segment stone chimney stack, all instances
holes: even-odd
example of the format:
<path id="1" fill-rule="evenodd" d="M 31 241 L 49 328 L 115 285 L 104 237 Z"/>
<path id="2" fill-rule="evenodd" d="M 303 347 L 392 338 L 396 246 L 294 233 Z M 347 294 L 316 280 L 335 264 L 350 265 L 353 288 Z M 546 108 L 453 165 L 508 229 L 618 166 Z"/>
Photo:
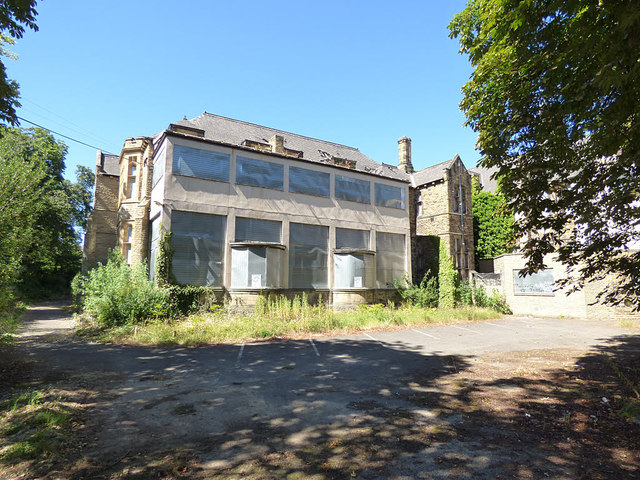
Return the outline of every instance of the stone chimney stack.
<path id="1" fill-rule="evenodd" d="M 411 139 L 407 137 L 403 137 L 398 140 L 399 150 L 399 162 L 398 166 L 400 170 L 404 171 L 406 173 L 413 173 L 414 171 L 413 166 L 411 160 Z"/>
<path id="2" fill-rule="evenodd" d="M 284 137 L 281 135 L 275 135 L 270 138 L 269 142 L 273 153 L 278 153 L 283 154 L 285 153 L 284 142 Z"/>

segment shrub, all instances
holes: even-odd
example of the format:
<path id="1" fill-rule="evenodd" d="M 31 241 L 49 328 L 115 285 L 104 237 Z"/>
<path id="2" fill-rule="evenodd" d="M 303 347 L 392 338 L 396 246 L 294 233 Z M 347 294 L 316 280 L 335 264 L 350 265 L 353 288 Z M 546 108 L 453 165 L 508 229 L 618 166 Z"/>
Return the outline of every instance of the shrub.
<path id="1" fill-rule="evenodd" d="M 488 298 L 485 290 L 482 285 L 474 285 L 472 289 L 473 297 L 474 304 L 479 307 L 489 307 Z"/>
<path id="2" fill-rule="evenodd" d="M 168 289 L 158 288 L 148 279 L 146 263 L 140 263 L 131 267 L 125 263 L 121 254 L 115 249 L 110 252 L 108 261 L 106 265 L 100 265 L 86 275 L 74 279 L 72 288 L 74 295 L 82 294 L 84 309 L 95 317 L 100 325 L 111 327 L 139 322 L 146 319 L 164 317 L 170 314 L 171 308 L 170 293 Z"/>
<path id="3" fill-rule="evenodd" d="M 436 277 L 431 277 L 429 269 L 425 274 L 419 285 L 414 285 L 406 274 L 401 282 L 394 278 L 394 285 L 398 293 L 405 302 L 417 306 L 427 308 L 435 308 L 438 304 L 438 281 Z"/>
<path id="4" fill-rule="evenodd" d="M 512 311 L 509 306 L 504 295 L 494 291 L 488 299 L 488 307 L 498 312 L 505 314 L 512 314 Z"/>
<path id="5" fill-rule="evenodd" d="M 467 306 L 473 305 L 473 300 L 472 289 L 470 284 L 468 280 L 464 279 L 464 280 L 459 281 L 456 287 L 456 302 L 458 305 Z"/>

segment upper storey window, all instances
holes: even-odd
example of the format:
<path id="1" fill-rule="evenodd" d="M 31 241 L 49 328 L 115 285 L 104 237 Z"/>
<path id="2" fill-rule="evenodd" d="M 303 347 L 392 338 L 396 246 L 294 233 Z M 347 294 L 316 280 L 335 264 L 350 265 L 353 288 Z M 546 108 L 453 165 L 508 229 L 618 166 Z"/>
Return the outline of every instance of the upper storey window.
<path id="1" fill-rule="evenodd" d="M 284 190 L 284 166 L 280 164 L 242 157 L 238 156 L 236 160 L 236 183 L 240 184 L 280 190 Z"/>
<path id="2" fill-rule="evenodd" d="M 381 206 L 400 209 L 405 209 L 405 190 L 402 188 L 383 184 L 375 183 L 375 204 Z"/>
<path id="3" fill-rule="evenodd" d="M 370 194 L 370 182 L 363 180 L 353 178 L 339 175 L 335 175 L 335 198 L 340 199 L 347 200 L 356 202 L 369 204 L 371 203 Z"/>
<path id="4" fill-rule="evenodd" d="M 229 180 L 230 157 L 228 154 L 197 149 L 179 145 L 174 145 L 173 170 L 174 174 L 203 178 L 228 182 Z"/>
<path id="5" fill-rule="evenodd" d="M 330 197 L 330 173 L 320 172 L 292 166 L 289 169 L 289 191 L 291 192 L 308 194 L 327 197 Z"/>
<path id="6" fill-rule="evenodd" d="M 137 170 L 137 157 L 129 157 L 127 169 L 127 181 L 125 193 L 127 199 L 136 199 Z"/>

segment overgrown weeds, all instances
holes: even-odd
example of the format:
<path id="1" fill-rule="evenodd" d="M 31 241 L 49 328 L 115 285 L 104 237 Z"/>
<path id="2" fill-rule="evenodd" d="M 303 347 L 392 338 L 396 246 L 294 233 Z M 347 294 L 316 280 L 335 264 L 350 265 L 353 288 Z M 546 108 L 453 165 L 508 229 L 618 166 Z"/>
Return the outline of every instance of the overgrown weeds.
<path id="1" fill-rule="evenodd" d="M 243 313 L 227 308 L 220 308 L 195 314 L 183 319 L 150 320 L 141 325 L 128 325 L 99 330 L 98 340 L 147 345 L 199 345 L 220 342 L 233 342 L 254 339 L 293 338 L 316 334 L 333 334 L 413 326 L 433 325 L 483 320 L 497 317 L 501 315 L 489 309 L 468 306 L 454 309 L 434 309 L 411 306 L 380 305 L 363 305 L 351 310 L 337 311 L 325 304 L 310 304 L 304 295 L 291 300 L 281 297 L 266 299 L 261 297 L 251 312 Z"/>

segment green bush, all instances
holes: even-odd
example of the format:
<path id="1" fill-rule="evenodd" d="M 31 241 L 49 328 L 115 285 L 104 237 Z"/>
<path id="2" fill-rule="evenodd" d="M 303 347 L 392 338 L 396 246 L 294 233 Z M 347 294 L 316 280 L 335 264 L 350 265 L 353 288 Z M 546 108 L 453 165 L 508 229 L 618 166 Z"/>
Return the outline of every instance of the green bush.
<path id="1" fill-rule="evenodd" d="M 100 265 L 91 271 L 85 276 L 76 277 L 72 283 L 73 295 L 82 295 L 82 302 L 85 310 L 95 317 L 100 325 L 109 327 L 135 323 L 151 318 L 167 317 L 171 312 L 171 298 L 169 289 L 155 287 L 153 282 L 149 281 L 146 264 L 140 263 L 131 267 L 125 263 L 121 254 L 115 249 L 110 252 L 108 261 L 106 265 Z"/>
<path id="2" fill-rule="evenodd" d="M 438 281 L 436 277 L 431 277 L 429 269 L 425 274 L 419 285 L 414 285 L 406 274 L 401 282 L 394 278 L 394 285 L 401 298 L 407 303 L 417 306 L 427 308 L 435 308 L 438 304 Z"/>
<path id="3" fill-rule="evenodd" d="M 498 312 L 505 314 L 513 314 L 503 295 L 494 290 L 490 296 L 487 295 L 486 291 L 482 285 L 473 286 L 473 302 L 476 306 L 490 308 Z"/>
<path id="4" fill-rule="evenodd" d="M 187 315 L 205 309 L 211 309 L 217 301 L 215 292 L 210 287 L 198 286 L 191 286 L 171 285 L 164 288 L 169 292 L 170 300 L 170 306 L 167 313 L 172 316 Z"/>
<path id="5" fill-rule="evenodd" d="M 479 307 L 489 307 L 489 303 L 487 295 L 485 290 L 482 285 L 474 285 L 472 289 L 473 295 L 474 304 Z"/>
<path id="6" fill-rule="evenodd" d="M 466 306 L 473 305 L 473 300 L 472 289 L 470 284 L 468 280 L 465 279 L 458 282 L 456 286 L 456 301 L 457 305 Z"/>
<path id="7" fill-rule="evenodd" d="M 488 307 L 498 312 L 505 314 L 512 314 L 512 311 L 509 306 L 504 295 L 494 291 L 488 299 Z"/>

